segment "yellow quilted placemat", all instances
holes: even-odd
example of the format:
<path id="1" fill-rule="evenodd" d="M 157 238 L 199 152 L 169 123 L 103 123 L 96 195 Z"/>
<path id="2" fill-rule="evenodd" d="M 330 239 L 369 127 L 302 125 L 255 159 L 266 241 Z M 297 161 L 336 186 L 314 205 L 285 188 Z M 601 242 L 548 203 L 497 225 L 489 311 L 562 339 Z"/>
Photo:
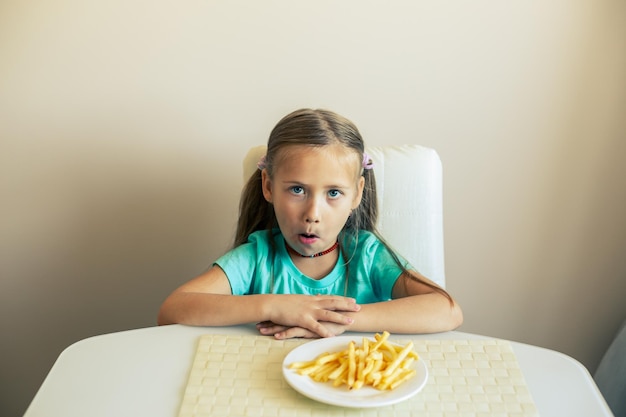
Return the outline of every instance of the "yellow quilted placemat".
<path id="1" fill-rule="evenodd" d="M 539 416 L 527 387 L 510 342 L 499 340 L 432 340 L 414 341 L 415 349 L 429 370 L 428 382 L 422 391 L 404 402 L 380 408 L 358 409 L 331 406 L 309 399 L 293 390 L 285 381 L 282 374 L 282 362 L 287 353 L 306 341 L 300 340 L 278 341 L 266 336 L 240 335 L 201 335 L 178 417 L 236 416 L 309 417 L 325 416 L 362 417 L 394 416 L 413 417 L 520 417 Z M 404 344 L 405 340 L 397 339 L 393 342 Z"/>

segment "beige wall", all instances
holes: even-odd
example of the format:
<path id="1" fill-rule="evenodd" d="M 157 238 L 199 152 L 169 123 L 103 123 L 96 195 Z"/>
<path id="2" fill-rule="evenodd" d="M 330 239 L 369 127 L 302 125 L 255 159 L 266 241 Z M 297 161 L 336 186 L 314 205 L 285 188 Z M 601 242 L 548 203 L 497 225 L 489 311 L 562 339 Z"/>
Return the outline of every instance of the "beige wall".
<path id="1" fill-rule="evenodd" d="M 620 0 L 418 1 L 163 1 L 5 0 L 0 3 L 0 415 L 21 415 L 60 351 L 77 340 L 101 333 L 154 325 L 158 306 L 170 290 L 199 272 L 228 246 L 235 222 L 243 153 L 251 146 L 264 142 L 273 124 L 286 112 L 304 106 L 333 108 L 356 122 L 370 145 L 416 143 L 438 149 L 444 165 L 444 207 L 447 283 L 464 307 L 466 320 L 462 330 L 522 341 L 562 351 L 583 362 L 593 372 L 618 325 L 626 315 L 626 163 L 626 3 Z"/>

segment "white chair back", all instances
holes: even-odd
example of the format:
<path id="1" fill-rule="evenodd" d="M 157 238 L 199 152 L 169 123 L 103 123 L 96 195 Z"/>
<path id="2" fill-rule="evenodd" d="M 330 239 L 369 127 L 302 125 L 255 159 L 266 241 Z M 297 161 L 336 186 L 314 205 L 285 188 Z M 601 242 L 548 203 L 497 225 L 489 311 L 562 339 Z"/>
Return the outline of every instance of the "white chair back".
<path id="1" fill-rule="evenodd" d="M 378 229 L 390 245 L 411 263 L 415 269 L 441 286 L 445 288 L 442 199 L 442 165 L 436 150 L 417 145 L 367 147 L 366 151 L 374 160 L 379 208 Z M 262 145 L 250 149 L 244 159 L 244 182 L 248 179 L 257 167 L 258 160 L 265 154 L 266 146 Z"/>

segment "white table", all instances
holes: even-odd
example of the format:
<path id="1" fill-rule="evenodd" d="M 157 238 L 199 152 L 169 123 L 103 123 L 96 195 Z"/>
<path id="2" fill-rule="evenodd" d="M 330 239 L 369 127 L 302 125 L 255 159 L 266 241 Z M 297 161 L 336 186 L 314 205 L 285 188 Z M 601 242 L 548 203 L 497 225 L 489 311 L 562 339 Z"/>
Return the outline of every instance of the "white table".
<path id="1" fill-rule="evenodd" d="M 212 328 L 172 325 L 133 330 L 97 336 L 77 342 L 64 350 L 52 368 L 26 412 L 25 417 L 73 417 L 124 416 L 175 417 L 178 413 L 199 336 L 211 333 L 257 335 L 253 326 L 216 327 Z M 519 343 L 511 342 L 516 356 L 541 417 L 613 416 L 589 373 L 579 362 L 559 352 Z M 411 339 L 491 339 L 483 336 L 459 332 L 449 332 L 432 335 L 411 335 Z"/>

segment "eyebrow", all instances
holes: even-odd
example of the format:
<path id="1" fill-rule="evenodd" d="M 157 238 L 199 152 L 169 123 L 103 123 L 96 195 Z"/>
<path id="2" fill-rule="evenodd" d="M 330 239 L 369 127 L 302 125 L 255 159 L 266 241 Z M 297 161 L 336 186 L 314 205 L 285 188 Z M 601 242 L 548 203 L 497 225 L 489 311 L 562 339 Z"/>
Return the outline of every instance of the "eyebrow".
<path id="1" fill-rule="evenodd" d="M 285 180 L 281 182 L 286 185 L 296 185 L 303 186 L 305 187 L 310 185 L 303 182 L 302 182 L 294 180 Z M 331 189 L 343 189 L 350 188 L 350 185 L 344 185 L 333 184 L 329 185 L 325 185 L 324 188 Z"/>

